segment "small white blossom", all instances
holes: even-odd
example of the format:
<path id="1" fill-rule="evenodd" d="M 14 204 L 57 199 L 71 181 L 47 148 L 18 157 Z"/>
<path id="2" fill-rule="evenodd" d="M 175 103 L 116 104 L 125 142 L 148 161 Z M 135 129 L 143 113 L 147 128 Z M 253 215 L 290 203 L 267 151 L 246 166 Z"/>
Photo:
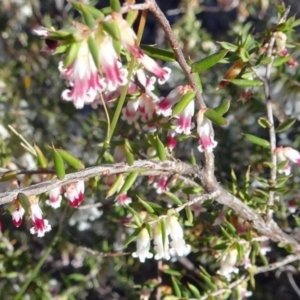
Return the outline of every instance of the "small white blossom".
<path id="1" fill-rule="evenodd" d="M 140 262 L 144 263 L 147 257 L 148 258 L 152 258 L 153 256 L 153 254 L 149 252 L 150 248 L 150 236 L 148 231 L 146 228 L 142 228 L 140 232 L 137 237 L 136 244 L 137 249 L 136 252 L 132 253 L 132 256 L 135 258 L 139 258 Z"/>

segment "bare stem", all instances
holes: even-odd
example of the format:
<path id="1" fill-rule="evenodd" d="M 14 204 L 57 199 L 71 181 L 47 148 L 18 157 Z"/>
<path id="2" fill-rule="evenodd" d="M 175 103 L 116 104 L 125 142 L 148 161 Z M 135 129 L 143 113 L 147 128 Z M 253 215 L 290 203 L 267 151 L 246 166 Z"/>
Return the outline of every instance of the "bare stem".
<path id="1" fill-rule="evenodd" d="M 269 124 L 270 124 L 269 133 L 270 146 L 271 158 L 272 166 L 270 174 L 270 190 L 276 186 L 277 172 L 277 159 L 274 153 L 276 146 L 276 133 L 274 125 L 273 109 L 272 104 L 272 97 L 270 91 L 270 81 L 271 71 L 273 63 L 273 53 L 275 42 L 275 36 L 276 35 L 272 34 L 269 43 L 267 53 L 267 57 L 271 59 L 266 68 L 265 77 L 263 82 L 264 84 L 264 91 L 266 103 L 267 116 Z M 274 205 L 275 196 L 275 192 L 271 190 L 269 193 L 268 205 L 269 207 Z M 290 10 L 290 6 L 288 6 L 285 12 L 281 18 L 278 23 L 279 24 L 285 21 Z M 267 213 L 267 217 L 269 221 L 272 219 L 273 214 L 273 210 L 269 209 Z"/>
<path id="2" fill-rule="evenodd" d="M 191 72 L 191 67 L 187 63 L 182 51 L 179 46 L 179 44 L 176 38 L 173 33 L 172 29 L 167 19 L 161 10 L 158 6 L 155 0 L 146 0 L 146 2 L 149 6 L 149 9 L 154 15 L 157 19 L 159 23 L 162 27 L 171 46 L 173 50 L 176 57 L 177 61 L 181 67 L 193 89 L 196 91 L 196 99 L 198 104 L 200 108 L 206 108 L 205 104 L 196 82 L 195 78 Z"/>

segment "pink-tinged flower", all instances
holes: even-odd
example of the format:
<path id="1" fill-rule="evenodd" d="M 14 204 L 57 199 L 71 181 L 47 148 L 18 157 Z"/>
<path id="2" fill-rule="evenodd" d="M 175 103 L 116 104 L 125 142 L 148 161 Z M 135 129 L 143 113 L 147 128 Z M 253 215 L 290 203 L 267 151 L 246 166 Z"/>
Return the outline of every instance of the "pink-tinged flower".
<path id="1" fill-rule="evenodd" d="M 291 167 L 288 162 L 288 161 L 292 161 L 292 162 L 297 164 L 300 165 L 300 152 L 290 147 L 277 147 L 274 151 L 274 153 L 277 157 L 279 163 L 286 161 L 287 162 L 285 166 L 277 172 L 282 173 L 286 175 L 286 176 L 290 175 L 291 171 Z"/>
<path id="2" fill-rule="evenodd" d="M 156 254 L 154 258 L 157 260 L 164 259 L 168 260 L 170 259 L 169 246 L 168 232 L 166 233 L 166 237 L 164 242 L 163 239 L 161 224 L 162 223 L 158 222 L 157 223 L 154 230 L 154 249 L 156 252 Z"/>
<path id="3" fill-rule="evenodd" d="M 284 155 L 286 159 L 288 159 L 294 163 L 298 164 L 299 166 L 300 164 L 300 155 L 299 151 L 296 150 L 290 147 L 281 147 L 283 152 L 283 156 Z"/>
<path id="4" fill-rule="evenodd" d="M 292 199 L 287 202 L 287 207 L 290 213 L 294 214 L 297 210 L 298 209 L 298 205 L 295 199 Z"/>
<path id="5" fill-rule="evenodd" d="M 194 125 L 191 121 L 192 117 L 193 117 L 195 108 L 195 104 L 194 100 L 192 100 L 181 113 L 179 116 L 179 119 L 175 119 L 174 121 L 176 128 L 175 126 L 175 131 L 178 133 L 190 134 L 191 133 L 191 129 L 195 126 Z"/>
<path id="6" fill-rule="evenodd" d="M 160 84 L 164 84 L 169 78 L 171 73 L 171 69 L 167 67 L 162 68 L 162 67 L 159 66 L 157 62 L 147 55 L 143 53 L 141 54 L 143 55 L 139 54 L 139 57 L 136 57 L 138 62 L 142 64 L 145 69 L 156 76 L 158 79 L 158 83 Z"/>
<path id="7" fill-rule="evenodd" d="M 185 243 L 183 230 L 181 226 L 178 221 L 177 217 L 173 215 L 167 218 L 167 227 L 170 233 L 171 240 L 172 240 L 170 244 L 171 246 L 171 254 L 174 255 L 183 256 L 187 255 L 190 251 L 190 246 Z"/>
<path id="8" fill-rule="evenodd" d="M 138 98 L 139 102 L 139 110 L 141 118 L 141 119 L 143 122 L 147 122 L 153 119 L 155 112 L 155 106 L 152 98 L 150 97 L 146 94 L 143 94 Z"/>
<path id="9" fill-rule="evenodd" d="M 126 192 L 116 197 L 115 201 L 115 205 L 118 206 L 124 206 L 128 205 L 132 203 L 132 198 L 128 197 L 127 193 Z"/>
<path id="10" fill-rule="evenodd" d="M 152 91 L 155 89 L 154 82 L 155 84 L 156 79 L 154 76 L 150 77 L 146 75 L 143 69 L 138 69 L 136 72 L 136 76 L 140 84 L 146 88 L 147 90 Z"/>
<path id="11" fill-rule="evenodd" d="M 55 209 L 59 208 L 61 204 L 62 198 L 61 193 L 62 195 L 63 189 L 60 187 L 58 187 L 51 190 L 50 189 L 49 196 L 49 200 L 46 201 L 46 204 L 50 206 Z"/>
<path id="12" fill-rule="evenodd" d="M 77 182 L 68 184 L 65 189 L 65 196 L 69 201 L 70 205 L 75 208 L 76 208 L 81 204 L 84 199 L 84 180 L 83 182 L 82 180 Z"/>
<path id="13" fill-rule="evenodd" d="M 146 228 L 142 228 L 140 232 L 137 237 L 136 244 L 136 248 L 137 246 L 136 252 L 132 253 L 132 256 L 135 258 L 139 258 L 140 262 L 144 263 L 147 257 L 149 259 L 153 257 L 153 254 L 149 252 L 150 250 L 150 236 L 148 231 Z"/>
<path id="14" fill-rule="evenodd" d="M 205 212 L 208 210 L 201 205 L 202 204 L 196 203 L 191 206 L 191 210 L 194 212 L 194 216 L 197 218 L 200 214 L 201 212 Z"/>
<path id="15" fill-rule="evenodd" d="M 197 132 L 199 136 L 199 143 L 198 150 L 201 152 L 207 151 L 208 152 L 212 152 L 215 147 L 217 146 L 217 142 L 214 139 L 214 137 L 211 123 L 208 120 L 204 115 L 206 109 L 201 109 L 197 115 Z"/>
<path id="16" fill-rule="evenodd" d="M 175 148 L 177 144 L 176 135 L 174 131 L 173 130 L 169 130 L 167 134 L 167 141 L 166 141 L 168 149 L 171 151 Z"/>
<path id="17" fill-rule="evenodd" d="M 168 185 L 169 181 L 168 183 L 169 176 L 165 175 L 160 175 L 157 180 L 153 183 L 153 187 L 155 188 L 157 193 L 160 194 L 169 190 Z"/>
<path id="18" fill-rule="evenodd" d="M 116 90 L 118 86 L 124 86 L 127 82 L 127 75 L 128 73 L 126 69 L 120 68 L 121 64 L 118 61 L 118 57 L 113 45 L 113 42 L 111 37 L 106 34 L 102 36 L 102 40 L 99 46 L 99 55 L 100 63 L 102 71 L 105 75 L 107 84 L 107 88 L 110 92 Z"/>
<path id="19" fill-rule="evenodd" d="M 72 64 L 65 69 L 61 61 L 59 65 L 59 70 L 62 76 L 66 81 L 68 86 L 70 86 L 70 89 L 66 89 L 62 94 L 62 98 L 67 101 L 73 101 L 74 106 L 78 109 L 82 108 L 86 104 L 90 104 L 98 97 L 98 92 L 102 92 L 105 88 L 106 84 L 104 78 L 100 78 L 98 71 L 91 54 L 90 54 L 87 42 L 86 41 L 82 41 L 79 47 L 79 49 L 76 57 Z"/>
<path id="20" fill-rule="evenodd" d="M 161 99 L 157 104 L 156 102 L 156 112 L 158 115 L 162 115 L 166 117 L 171 116 L 172 114 L 172 108 L 182 97 L 185 93 L 191 89 L 191 87 L 189 86 L 178 86 L 178 87 L 172 90 L 166 97 Z"/>
<path id="21" fill-rule="evenodd" d="M 253 293 L 252 292 L 247 290 L 247 283 L 248 282 L 244 281 L 236 287 L 237 295 L 237 299 L 241 300 L 245 298 L 251 297 Z"/>
<path id="22" fill-rule="evenodd" d="M 165 83 L 169 78 L 171 71 L 169 68 L 162 68 L 151 58 L 143 52 L 141 48 L 137 44 L 137 38 L 135 33 L 129 25 L 126 20 L 124 20 L 121 14 L 116 13 L 112 13 L 112 17 L 117 23 L 121 33 L 121 42 L 124 48 L 132 54 L 136 58 L 138 62 L 142 64 L 145 69 L 153 74 L 158 78 L 158 82 L 161 84 Z"/>
<path id="23" fill-rule="evenodd" d="M 127 121 L 129 125 L 130 125 L 138 120 L 139 116 L 139 107 L 140 103 L 139 99 L 135 100 L 132 100 L 127 102 L 126 106 L 122 109 L 122 120 Z"/>
<path id="24" fill-rule="evenodd" d="M 34 200 L 31 204 L 31 218 L 33 222 L 33 226 L 30 230 L 30 233 L 33 234 L 37 234 L 38 237 L 42 237 L 46 234 L 45 233 L 50 231 L 51 229 L 51 225 L 49 225 L 49 223 L 47 219 L 43 219 L 43 215 L 42 211 L 37 202 L 37 201 Z"/>
<path id="25" fill-rule="evenodd" d="M 18 201 L 14 201 L 14 203 L 12 205 L 12 212 L 11 210 L 13 224 L 17 227 L 19 227 L 22 223 L 23 216 L 25 212 L 24 208 L 21 205 Z"/>

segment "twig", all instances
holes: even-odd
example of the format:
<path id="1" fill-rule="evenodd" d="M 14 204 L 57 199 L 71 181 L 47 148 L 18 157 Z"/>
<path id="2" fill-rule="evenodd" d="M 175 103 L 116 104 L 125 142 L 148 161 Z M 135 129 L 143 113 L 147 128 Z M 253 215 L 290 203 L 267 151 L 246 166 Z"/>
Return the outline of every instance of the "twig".
<path id="1" fill-rule="evenodd" d="M 220 193 L 221 192 L 217 191 L 211 194 L 206 194 L 196 197 L 193 199 L 181 205 L 174 209 L 172 210 L 177 213 L 178 213 L 184 209 L 188 206 L 191 206 L 196 203 L 202 203 L 210 199 L 214 199 L 220 195 Z M 153 224 L 159 221 L 159 220 L 166 219 L 169 215 L 168 214 L 164 215 L 161 215 L 157 218 L 146 223 L 149 224 Z"/>
<path id="2" fill-rule="evenodd" d="M 272 98 L 270 92 L 270 79 L 271 71 L 273 63 L 273 55 L 272 57 L 275 41 L 275 36 L 273 33 L 269 42 L 267 53 L 267 58 L 271 58 L 270 63 L 267 64 L 264 81 L 263 80 L 264 86 L 264 91 L 266 103 L 267 116 L 269 124 L 270 124 L 269 131 L 270 148 L 271 156 L 272 167 L 270 173 L 270 189 L 274 188 L 276 184 L 277 174 L 277 158 L 274 152 L 276 145 L 276 133 L 274 125 Z M 269 207 L 274 205 L 275 191 L 270 190 L 269 194 L 268 205 Z M 285 21 L 289 12 L 291 7 L 289 5 L 281 18 L 278 23 L 279 24 Z M 272 220 L 273 213 L 273 209 L 268 209 L 267 216 L 268 221 Z"/>
<path id="3" fill-rule="evenodd" d="M 198 88 L 196 81 L 194 77 L 191 73 L 191 67 L 187 63 L 181 49 L 180 50 L 179 44 L 174 35 L 170 25 L 164 14 L 158 6 L 155 0 L 146 0 L 146 4 L 149 4 L 149 9 L 154 15 L 157 19 L 159 23 L 162 27 L 171 46 L 174 52 L 177 61 L 181 67 L 193 89 L 196 91 L 196 99 L 198 104 L 200 108 L 207 108 L 202 97 L 201 93 Z"/>
<path id="4" fill-rule="evenodd" d="M 289 255 L 283 259 L 274 263 L 270 264 L 266 266 L 257 267 L 256 271 L 255 269 L 255 274 L 263 273 L 281 268 L 286 265 L 295 261 L 296 261 L 300 260 L 300 255 Z"/>
<path id="5" fill-rule="evenodd" d="M 292 274 L 293 273 L 287 272 L 286 274 L 290 284 L 295 292 L 298 296 L 300 299 L 300 290 L 296 283 Z"/>
<path id="6" fill-rule="evenodd" d="M 164 174 L 177 174 L 186 175 L 190 174 L 191 175 L 196 173 L 198 168 L 197 166 L 193 166 L 179 161 L 170 161 L 158 162 L 147 160 L 137 160 L 130 166 L 124 163 L 110 164 L 90 167 L 73 173 L 67 174 L 63 180 L 60 180 L 56 178 L 48 181 L 42 182 L 26 187 L 3 193 L 0 193 L 0 205 L 2 205 L 11 202 L 16 199 L 19 193 L 23 193 L 28 196 L 37 195 L 50 191 L 51 189 L 64 186 L 70 183 L 82 180 L 86 180 L 92 177 L 99 176 L 104 176 L 129 172 L 141 172 L 141 176 L 154 176 Z"/>
<path id="7" fill-rule="evenodd" d="M 111 257 L 124 256 L 129 255 L 132 253 L 130 252 L 100 252 L 86 247 L 80 246 L 79 245 L 79 249 L 80 249 L 92 255 L 95 255 L 103 257 Z"/>

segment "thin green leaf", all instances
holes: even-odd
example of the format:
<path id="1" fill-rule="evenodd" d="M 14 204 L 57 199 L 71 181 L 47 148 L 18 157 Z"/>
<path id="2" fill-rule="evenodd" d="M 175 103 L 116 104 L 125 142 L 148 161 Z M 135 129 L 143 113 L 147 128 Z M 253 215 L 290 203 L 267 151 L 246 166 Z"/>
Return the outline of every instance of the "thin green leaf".
<path id="1" fill-rule="evenodd" d="M 195 91 L 187 91 L 180 100 L 174 107 L 172 111 L 172 116 L 175 116 L 180 114 L 189 104 L 192 100 L 194 100 L 196 93 Z"/>
<path id="2" fill-rule="evenodd" d="M 17 197 L 19 202 L 20 202 L 21 205 L 24 209 L 26 213 L 26 214 L 30 214 L 30 207 L 31 205 L 29 200 L 27 196 L 23 193 L 19 193 Z"/>
<path id="3" fill-rule="evenodd" d="M 121 184 L 123 180 L 123 174 L 119 174 L 119 175 L 110 188 L 107 192 L 106 197 L 107 198 L 113 195 L 117 192 L 120 187 Z"/>
<path id="4" fill-rule="evenodd" d="M 126 20 L 130 27 L 131 26 L 132 26 L 137 18 L 139 13 L 137 10 L 133 10 L 133 11 L 128 12 L 126 18 Z"/>
<path id="5" fill-rule="evenodd" d="M 191 210 L 190 206 L 186 206 L 185 209 L 187 220 L 190 224 L 193 224 L 193 214 Z"/>
<path id="6" fill-rule="evenodd" d="M 96 19 L 100 19 L 104 17 L 104 14 L 99 10 L 94 7 L 90 6 L 80 2 L 70 2 L 73 7 L 75 8 L 80 12 L 82 12 L 82 8 L 83 9 L 87 12 L 92 15 L 92 17 Z"/>
<path id="7" fill-rule="evenodd" d="M 174 293 L 177 297 L 181 298 L 182 296 L 181 290 L 179 286 L 179 283 L 176 278 L 172 276 L 172 278 L 171 276 L 172 282 Z"/>
<path id="8" fill-rule="evenodd" d="M 88 44 L 89 50 L 91 54 L 95 64 L 98 69 L 99 66 L 99 54 L 98 47 L 96 43 L 94 38 L 91 35 L 88 39 Z"/>
<path id="9" fill-rule="evenodd" d="M 239 79 L 231 79 L 225 80 L 224 78 L 224 80 L 229 82 L 238 86 L 247 87 L 253 87 L 262 86 L 263 84 L 263 82 L 259 80 L 255 80 Z"/>
<path id="10" fill-rule="evenodd" d="M 266 140 L 250 134 L 245 134 L 246 138 L 251 142 L 257 145 L 264 147 L 270 147 L 270 145 L 269 141 Z"/>
<path id="11" fill-rule="evenodd" d="M 82 161 L 77 158 L 72 154 L 66 151 L 67 150 L 60 149 L 56 149 L 56 150 L 60 155 L 65 162 L 70 166 L 76 169 L 81 170 L 79 169 L 84 169 L 85 167 Z"/>
<path id="12" fill-rule="evenodd" d="M 52 153 L 54 162 L 54 166 L 57 177 L 62 180 L 65 176 L 65 171 L 63 158 L 61 156 L 53 146 L 52 149 Z"/>
<path id="13" fill-rule="evenodd" d="M 234 52 L 238 49 L 238 46 L 227 42 L 216 42 L 218 43 L 225 49 L 229 51 Z"/>
<path id="14" fill-rule="evenodd" d="M 184 187 L 182 190 L 182 192 L 188 195 L 193 194 L 199 194 L 202 190 L 203 192 L 203 188 L 199 186 L 195 187 L 191 187 L 191 186 L 189 187 Z"/>
<path id="15" fill-rule="evenodd" d="M 192 73 L 193 76 L 195 80 L 195 82 L 199 92 L 202 93 L 203 91 L 203 89 L 201 79 L 199 73 Z"/>
<path id="16" fill-rule="evenodd" d="M 148 55 L 154 58 L 162 60 L 171 62 L 175 61 L 175 55 L 173 51 L 168 50 L 159 48 L 149 45 L 141 45 L 142 50 Z"/>
<path id="17" fill-rule="evenodd" d="M 209 108 L 205 111 L 204 115 L 214 123 L 218 125 L 225 125 L 227 124 L 227 120 L 226 119 L 222 117 L 223 116 L 215 111 L 215 110 Z"/>
<path id="18" fill-rule="evenodd" d="M 222 101 L 218 107 L 214 108 L 214 111 L 218 113 L 218 114 L 222 116 L 229 110 L 231 101 L 227 99 L 223 101 Z"/>
<path id="19" fill-rule="evenodd" d="M 278 133 L 279 132 L 283 132 L 287 130 L 292 126 L 293 126 L 296 121 L 295 117 L 294 119 L 290 119 L 285 122 L 281 124 L 276 128 L 276 132 Z"/>
<path id="20" fill-rule="evenodd" d="M 257 121 L 259 125 L 263 128 L 271 128 L 272 126 L 272 125 L 266 118 L 262 117 L 258 118 L 258 121 Z"/>
<path id="21" fill-rule="evenodd" d="M 164 192 L 164 194 L 168 196 L 170 199 L 171 200 L 177 205 L 182 205 L 182 201 L 180 200 L 179 199 L 177 196 L 170 192 Z"/>
<path id="22" fill-rule="evenodd" d="M 164 144 L 160 140 L 158 135 L 156 135 L 156 149 L 158 156 L 161 161 L 164 161 L 166 158 L 166 152 Z"/>
<path id="23" fill-rule="evenodd" d="M 137 226 L 140 226 L 138 227 L 142 226 L 142 219 L 140 213 L 139 213 L 130 206 L 126 206 L 126 207 L 134 217 L 135 219 L 135 223 L 136 221 Z"/>
<path id="24" fill-rule="evenodd" d="M 137 197 L 139 201 L 142 205 L 147 211 L 148 212 L 151 214 L 155 214 L 155 212 L 153 208 L 145 201 L 141 199 L 141 198 L 137 196 Z"/>
<path id="25" fill-rule="evenodd" d="M 176 276 L 181 276 L 181 273 L 175 270 L 171 269 L 163 269 L 163 271 L 162 269 L 163 273 Z"/>
<path id="26" fill-rule="evenodd" d="M 121 189 L 120 188 L 119 195 L 120 195 L 124 193 L 130 189 L 135 182 L 138 176 L 138 172 L 131 172 L 126 178 L 124 184 Z"/>
<path id="27" fill-rule="evenodd" d="M 93 14 L 90 14 L 83 6 L 81 11 L 84 21 L 84 22 L 90 29 L 94 29 L 95 25 L 95 21 L 92 15 Z"/>
<path id="28" fill-rule="evenodd" d="M 191 291 L 195 298 L 196 297 L 197 299 L 201 298 L 201 295 L 197 287 L 192 284 L 188 283 L 187 282 L 188 287 Z"/>
<path id="29" fill-rule="evenodd" d="M 228 52 L 229 51 L 225 49 L 220 51 L 194 63 L 191 66 L 191 72 L 193 73 L 202 71 L 210 68 L 216 64 L 222 59 L 225 57 Z"/>
<path id="30" fill-rule="evenodd" d="M 125 241 L 122 246 L 124 248 L 126 247 L 135 240 L 136 240 L 137 237 L 142 229 L 141 227 L 140 227 L 136 229 L 133 234 L 130 235 Z"/>
<path id="31" fill-rule="evenodd" d="M 109 22 L 105 21 L 102 22 L 103 28 L 113 39 L 117 40 L 121 40 L 120 36 L 121 37 L 119 28 L 117 24 L 114 20 L 113 20 Z"/>
<path id="32" fill-rule="evenodd" d="M 10 170 L 12 171 L 8 171 L 3 174 L 0 178 L 0 182 L 3 182 L 8 181 L 15 178 L 17 176 L 18 172 L 15 170 Z"/>
<path id="33" fill-rule="evenodd" d="M 71 65 L 77 56 L 80 45 L 80 43 L 76 42 L 71 44 L 68 50 L 68 52 L 65 59 L 64 60 L 63 67 L 66 68 Z"/>
<path id="34" fill-rule="evenodd" d="M 112 10 L 112 11 L 117 12 L 119 13 L 121 9 L 121 6 L 119 0 L 110 0 L 110 6 Z"/>

